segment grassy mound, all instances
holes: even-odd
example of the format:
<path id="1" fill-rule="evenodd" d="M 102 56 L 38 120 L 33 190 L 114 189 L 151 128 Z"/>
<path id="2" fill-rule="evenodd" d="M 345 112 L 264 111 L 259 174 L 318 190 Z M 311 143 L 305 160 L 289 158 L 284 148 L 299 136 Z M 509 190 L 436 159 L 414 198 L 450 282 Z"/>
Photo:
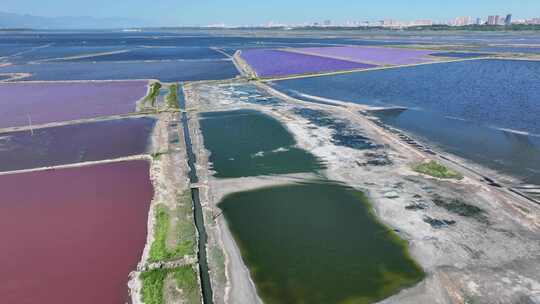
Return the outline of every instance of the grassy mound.
<path id="1" fill-rule="evenodd" d="M 196 273 L 190 265 L 188 265 L 173 269 L 157 269 L 141 273 L 140 277 L 142 284 L 142 289 L 141 291 L 143 304 L 164 304 L 164 293 L 174 293 L 181 292 L 175 296 L 184 299 L 188 303 L 200 303 L 199 287 Z M 174 290 L 164 290 L 165 284 L 165 280 L 170 277 L 174 280 L 176 287 Z"/>
<path id="2" fill-rule="evenodd" d="M 140 278 L 142 282 L 142 291 L 141 289 L 142 299 L 143 303 L 148 304 L 161 304 L 164 302 L 163 297 L 163 291 L 164 281 L 167 274 L 166 270 L 158 269 L 141 273 Z"/>
<path id="3" fill-rule="evenodd" d="M 460 174 L 451 170 L 445 166 L 437 162 L 432 160 L 432 161 L 419 164 L 413 167 L 413 170 L 419 173 L 425 174 L 434 177 L 444 179 L 459 179 L 457 180 L 463 179 L 463 175 Z"/>
<path id="4" fill-rule="evenodd" d="M 191 210 L 187 204 L 181 205 L 174 210 L 172 210 L 161 204 L 155 206 L 154 241 L 151 245 L 149 255 L 149 261 L 152 262 L 170 260 L 180 258 L 186 255 L 194 254 L 195 240 L 195 228 L 194 228 L 190 218 L 186 216 Z M 167 244 L 167 240 L 170 235 L 168 230 L 172 229 L 176 244 L 174 248 L 168 248 Z M 176 216 L 177 220 L 174 226 L 171 225 L 171 216 Z"/>
<path id="5" fill-rule="evenodd" d="M 153 107 L 154 107 L 161 88 L 162 87 L 161 83 L 157 82 L 155 82 L 150 85 L 150 89 L 147 95 L 144 99 L 144 104 L 148 103 L 149 102 L 152 108 Z"/>
<path id="6" fill-rule="evenodd" d="M 173 84 L 169 86 L 169 91 L 166 97 L 166 102 L 169 108 L 173 109 L 177 109 L 179 108 L 178 99 L 178 86 L 177 84 Z"/>

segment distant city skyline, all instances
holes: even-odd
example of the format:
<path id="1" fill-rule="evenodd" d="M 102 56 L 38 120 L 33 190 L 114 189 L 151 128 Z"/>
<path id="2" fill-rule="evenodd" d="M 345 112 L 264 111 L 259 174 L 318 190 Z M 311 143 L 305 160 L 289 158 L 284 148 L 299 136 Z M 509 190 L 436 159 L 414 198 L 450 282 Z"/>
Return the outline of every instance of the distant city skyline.
<path id="1" fill-rule="evenodd" d="M 382 20 L 424 21 L 445 22 L 463 16 L 470 17 L 473 22 L 478 18 L 485 20 L 490 16 L 500 15 L 503 19 L 507 14 L 512 14 L 514 20 L 540 18 L 540 0 L 518 0 L 514 1 L 500 0 L 456 0 L 452 1 L 432 0 L 412 0 L 408 1 L 394 0 L 376 2 L 336 0 L 332 1 L 302 0 L 291 1 L 279 0 L 260 2 L 241 0 L 231 0 L 224 2 L 218 2 L 206 0 L 155 0 L 151 1 L 135 0 L 120 0 L 114 1 L 102 0 L 84 1 L 62 0 L 3 0 L 1 10 L 6 12 L 48 17 L 71 16 L 89 16 L 99 18 L 117 17 L 122 18 L 134 18 L 147 21 L 155 26 L 176 26 L 224 24 L 233 26 L 244 25 L 262 25 L 271 22 L 278 24 L 289 24 L 293 25 L 331 22 L 337 24 L 344 24 L 348 22 L 376 22 Z"/>

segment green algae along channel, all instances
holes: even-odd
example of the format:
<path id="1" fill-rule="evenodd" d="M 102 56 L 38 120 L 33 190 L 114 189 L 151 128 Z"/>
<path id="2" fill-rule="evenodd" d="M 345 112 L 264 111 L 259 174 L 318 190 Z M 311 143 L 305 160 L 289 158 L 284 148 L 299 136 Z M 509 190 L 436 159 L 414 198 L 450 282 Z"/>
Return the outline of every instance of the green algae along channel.
<path id="1" fill-rule="evenodd" d="M 392 230 L 378 222 L 365 196 L 361 192 L 339 183 L 323 180 L 309 180 L 304 182 L 229 194 L 219 203 L 220 207 L 254 281 L 259 295 L 265 303 L 372 303 L 390 296 L 419 282 L 424 276 L 423 270 L 409 257 L 406 244 Z M 280 141 L 284 138 L 291 138 L 293 142 L 286 142 L 288 148 L 295 146 L 291 134 L 273 118 L 258 112 L 234 111 L 211 113 L 212 119 L 218 118 L 224 120 L 222 126 L 204 123 L 208 116 L 203 114 L 201 124 L 206 145 L 214 155 L 226 155 L 215 159 L 216 177 L 240 175 L 237 167 L 224 166 L 219 162 L 234 161 L 236 166 L 249 169 L 252 164 L 251 153 L 259 149 L 263 139 L 269 151 L 286 144 Z M 263 158 L 256 168 L 241 172 L 248 176 L 276 174 L 275 164 L 284 164 L 280 173 L 312 172 L 321 163 L 312 155 L 302 150 L 309 161 L 300 167 L 296 154 L 281 153 L 277 159 L 271 158 L 267 164 Z M 241 130 L 233 130 L 232 134 L 242 132 L 242 148 L 238 152 L 238 145 L 215 144 L 218 134 L 223 134 L 224 129 L 237 125 L 245 127 Z M 237 120 L 246 120 L 245 116 L 250 116 L 252 126 L 264 127 L 265 123 L 278 124 L 269 135 L 268 128 L 259 133 L 259 128 L 247 127 Z M 236 155 L 243 151 L 250 155 Z"/>

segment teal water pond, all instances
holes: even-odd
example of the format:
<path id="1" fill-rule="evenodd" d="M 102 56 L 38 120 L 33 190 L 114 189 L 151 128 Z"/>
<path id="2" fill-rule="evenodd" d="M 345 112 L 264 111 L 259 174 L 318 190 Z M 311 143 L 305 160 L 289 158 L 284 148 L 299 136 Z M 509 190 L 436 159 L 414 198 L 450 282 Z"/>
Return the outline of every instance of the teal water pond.
<path id="1" fill-rule="evenodd" d="M 408 256 L 406 244 L 394 232 L 377 221 L 371 212 L 369 204 L 362 193 L 338 184 L 327 182 L 315 182 L 268 188 L 229 195 L 219 204 L 254 280 L 259 294 L 265 303 L 348 303 L 361 304 L 379 301 L 419 282 L 424 276 L 422 269 Z"/>
<path id="2" fill-rule="evenodd" d="M 237 110 L 233 111 L 202 113 L 200 124 L 203 134 L 205 147 L 211 152 L 210 160 L 216 173 L 215 177 L 224 178 L 308 172 L 314 172 L 324 167 L 321 161 L 309 153 L 297 147 L 293 136 L 275 119 L 258 111 L 250 110 Z"/>

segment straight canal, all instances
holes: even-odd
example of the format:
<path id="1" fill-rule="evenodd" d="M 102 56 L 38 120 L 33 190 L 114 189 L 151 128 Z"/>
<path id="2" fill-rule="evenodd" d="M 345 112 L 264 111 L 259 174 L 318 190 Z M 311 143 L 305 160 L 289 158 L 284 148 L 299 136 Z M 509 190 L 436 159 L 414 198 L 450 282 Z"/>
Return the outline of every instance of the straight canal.
<path id="1" fill-rule="evenodd" d="M 213 297 L 209 274 L 206 251 L 207 236 L 204 224 L 204 215 L 202 210 L 202 206 L 200 202 L 199 189 L 195 188 L 191 188 L 191 194 L 194 207 L 194 216 L 199 238 L 198 245 L 198 256 L 200 277 L 203 297 L 203 301 L 205 304 L 209 304 L 213 303 Z M 193 152 L 192 143 L 189 130 L 189 119 L 185 111 L 186 107 L 185 97 L 182 89 L 179 90 L 178 99 L 180 109 L 184 110 L 180 115 L 188 159 L 190 184 L 195 184 L 199 181 L 195 165 L 196 163 L 196 156 Z"/>

